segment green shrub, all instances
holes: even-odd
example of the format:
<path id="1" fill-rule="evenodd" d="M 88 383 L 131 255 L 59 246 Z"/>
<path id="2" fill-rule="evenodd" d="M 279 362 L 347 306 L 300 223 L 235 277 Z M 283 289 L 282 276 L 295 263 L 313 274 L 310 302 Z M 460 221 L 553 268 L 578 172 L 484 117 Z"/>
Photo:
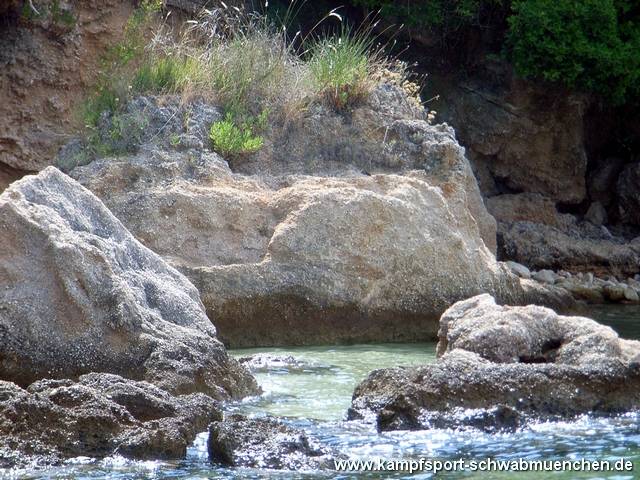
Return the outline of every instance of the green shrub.
<path id="1" fill-rule="evenodd" d="M 222 155 L 239 155 L 253 153 L 257 151 L 263 146 L 264 142 L 263 138 L 255 133 L 256 130 L 263 128 L 266 123 L 267 115 L 265 110 L 261 115 L 246 122 L 239 122 L 234 118 L 232 114 L 227 114 L 224 120 L 213 123 L 210 129 L 210 136 L 214 149 Z"/>
<path id="2" fill-rule="evenodd" d="M 446 49 L 460 45 L 464 38 L 485 41 L 490 30 L 497 38 L 496 43 L 505 45 L 503 55 L 513 62 L 518 74 L 524 77 L 560 83 L 570 88 L 597 93 L 617 103 L 638 100 L 640 95 L 640 3 L 636 0 L 411 0 L 400 2 L 389 0 L 352 0 L 354 4 L 378 10 L 382 16 L 397 24 L 403 23 L 415 29 L 424 29 Z M 469 35 L 474 29 L 477 35 Z"/>
<path id="3" fill-rule="evenodd" d="M 354 4 L 367 7 L 380 12 L 381 16 L 388 18 L 395 22 L 401 23 L 416 28 L 425 28 L 443 39 L 447 39 L 462 29 L 472 26 L 483 26 L 485 17 L 490 17 L 492 12 L 497 9 L 501 9 L 504 4 L 508 4 L 510 0 L 411 0 L 400 2 L 392 0 L 353 0 Z"/>
<path id="4" fill-rule="evenodd" d="M 562 83 L 566 86 L 600 93 L 618 103 L 638 94 L 640 75 L 640 18 L 637 6 L 634 19 L 630 1 L 604 0 L 513 0 L 513 15 L 508 19 L 510 27 L 508 38 L 512 58 L 518 73 L 524 76 Z"/>
<path id="5" fill-rule="evenodd" d="M 97 89 L 95 93 L 88 98 L 84 103 L 83 108 L 83 115 L 85 126 L 92 127 L 96 126 L 103 112 L 113 112 L 118 109 L 120 100 L 116 91 L 112 88 L 108 86 L 102 86 Z"/>

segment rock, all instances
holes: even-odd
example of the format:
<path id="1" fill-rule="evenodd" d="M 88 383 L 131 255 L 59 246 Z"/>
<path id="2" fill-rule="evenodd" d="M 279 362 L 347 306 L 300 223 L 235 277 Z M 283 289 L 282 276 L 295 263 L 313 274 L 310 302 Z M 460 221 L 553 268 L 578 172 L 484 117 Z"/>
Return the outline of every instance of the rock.
<path id="1" fill-rule="evenodd" d="M 533 269 L 588 271 L 603 274 L 614 270 L 626 275 L 635 274 L 640 264 L 640 245 L 629 242 L 624 238 L 607 235 L 589 222 L 579 222 L 567 220 L 565 214 L 566 224 L 561 228 L 529 222 L 500 222 L 498 226 L 499 250 L 499 259 L 519 262 Z"/>
<path id="2" fill-rule="evenodd" d="M 632 302 L 636 303 L 640 301 L 640 297 L 635 289 L 630 287 L 626 287 L 625 289 L 624 287 L 624 298 L 629 301 Z"/>
<path id="3" fill-rule="evenodd" d="M 291 373 L 309 372 L 310 371 L 317 373 L 322 370 L 331 370 L 331 366 L 303 360 L 294 357 L 290 355 L 282 355 L 262 353 L 238 358 L 238 361 L 252 372 L 268 372 Z"/>
<path id="4" fill-rule="evenodd" d="M 607 213 L 603 205 L 599 202 L 593 202 L 585 215 L 585 219 L 595 225 L 599 226 L 607 223 L 608 219 Z"/>
<path id="5" fill-rule="evenodd" d="M 603 304 L 605 299 L 601 288 L 596 286 L 591 285 L 588 283 L 583 283 L 579 281 L 569 281 L 567 282 L 561 282 L 556 285 L 559 287 L 564 288 L 570 292 L 577 299 L 586 301 L 593 304 Z"/>
<path id="6" fill-rule="evenodd" d="M 626 288 L 619 284 L 610 284 L 604 286 L 603 291 L 607 299 L 614 302 L 618 302 L 624 300 L 626 296 L 625 293 Z"/>
<path id="7" fill-rule="evenodd" d="M 523 265 L 516 262 L 508 261 L 506 264 L 514 274 L 521 278 L 527 279 L 531 279 L 531 273 L 529 269 Z"/>
<path id="8" fill-rule="evenodd" d="M 563 288 L 560 288 L 554 285 L 539 282 L 534 280 L 520 279 L 520 283 L 523 290 L 524 295 L 519 305 L 533 304 L 546 306 L 560 312 L 574 312 L 579 306 L 570 292 Z"/>
<path id="9" fill-rule="evenodd" d="M 368 418 L 373 414 L 381 430 L 428 428 L 433 415 L 461 425 L 473 425 L 479 414 L 474 410 L 471 415 L 460 414 L 465 409 L 483 409 L 490 428 L 512 428 L 527 419 L 567 418 L 587 413 L 618 413 L 640 408 L 640 342 L 620 339 L 612 329 L 587 318 L 561 316 L 549 309 L 535 306 L 519 307 L 498 306 L 489 295 L 482 295 L 454 304 L 441 318 L 437 353 L 439 358 L 434 364 L 418 367 L 375 370 L 355 390 L 348 418 Z"/>
<path id="10" fill-rule="evenodd" d="M 334 469 L 334 459 L 339 455 L 330 449 L 322 446 L 317 442 L 307 436 L 303 431 L 286 426 L 272 418 L 262 418 L 250 419 L 241 415 L 232 415 L 211 424 L 208 447 L 210 460 L 215 463 L 235 467 L 302 471 L 326 469 Z"/>
<path id="11" fill-rule="evenodd" d="M 531 193 L 522 193 L 520 194 L 507 194 L 490 197 L 486 201 L 486 205 L 489 212 L 500 222 L 513 222 L 524 221 L 560 227 L 563 223 L 563 219 L 556 209 L 555 202 L 549 198 L 539 194 Z"/>
<path id="12" fill-rule="evenodd" d="M 116 115 L 105 113 L 99 120 L 96 131 L 103 149 L 119 154 L 133 153 L 138 151 L 142 145 L 151 142 L 161 146 L 165 149 L 201 150 L 210 148 L 209 129 L 212 123 L 223 118 L 221 110 L 199 99 L 185 104 L 178 95 L 161 97 L 149 96 L 138 96 L 130 102 L 123 111 Z M 86 140 L 74 139 L 61 148 L 56 159 L 56 166 L 66 173 L 76 167 L 88 164 L 97 157 Z M 114 127 L 117 127 L 118 135 L 113 135 Z"/>
<path id="13" fill-rule="evenodd" d="M 451 302 L 486 290 L 505 297 L 522 295 L 516 278 L 496 262 L 480 237 L 477 224 L 466 208 L 463 192 L 452 185 L 443 191 L 426 172 L 327 177 L 313 176 L 287 177 L 276 182 L 267 178 L 234 174 L 223 160 L 215 154 L 203 153 L 199 158 L 179 152 L 154 151 L 127 158 L 99 160 L 73 171 L 73 175 L 104 200 L 117 217 L 147 246 L 163 256 L 193 280 L 225 343 L 237 346 L 328 343 L 344 341 L 409 340 L 434 336 L 437 317 Z"/>
<path id="14" fill-rule="evenodd" d="M 249 372 L 228 356 L 204 310 L 196 289 L 185 277 L 137 241 L 94 195 L 52 166 L 35 176 L 29 176 L 11 185 L 0 197 L 0 378 L 25 386 L 42 378 L 75 378 L 87 372 L 108 372 L 135 379 L 144 379 L 176 394 L 203 392 L 218 398 L 236 398 L 255 392 L 257 387 Z"/>
<path id="15" fill-rule="evenodd" d="M 553 285 L 556 281 L 557 277 L 553 271 L 549 270 L 541 270 L 533 274 L 533 279 L 543 283 L 549 284 Z"/>
<path id="16" fill-rule="evenodd" d="M 350 121 L 321 106 L 314 107 L 284 139 L 272 138 L 256 156 L 233 160 L 231 166 L 213 152 L 169 150 L 166 145 L 146 144 L 136 156 L 99 159 L 70 173 L 100 198 L 139 240 L 174 265 L 194 282 L 225 343 L 241 346 L 380 341 L 411 341 L 434 338 L 438 316 L 453 302 L 485 291 L 495 293 L 501 300 L 519 303 L 529 294 L 545 299 L 544 290 L 525 290 L 507 268 L 497 263 L 491 251 L 491 217 L 485 210 L 473 175 L 452 130 L 446 125 L 429 125 L 395 87 L 380 86 L 367 102 L 352 111 Z"/>
<path id="17" fill-rule="evenodd" d="M 128 380 L 115 375 L 93 373 L 80 376 L 77 382 L 66 379 L 38 381 L 24 389 L 11 382 L 0 381 L 0 434 L 3 440 L 0 450 L 0 468 L 14 468 L 27 465 L 59 463 L 65 459 L 80 456 L 99 458 L 116 454 L 138 459 L 180 459 L 185 457 L 187 448 L 199 433 L 207 429 L 208 424 L 222 418 L 219 405 L 212 398 L 200 393 L 175 396 L 146 382 Z"/>
<path id="18" fill-rule="evenodd" d="M 620 220 L 631 225 L 640 226 L 640 163 L 635 163 L 626 166 L 621 173 L 617 182 L 617 201 L 619 209 Z"/>
<path id="19" fill-rule="evenodd" d="M 499 191 L 482 191 L 488 197 L 505 190 L 541 194 L 556 202 L 579 203 L 586 197 L 587 156 L 585 150 L 584 112 L 589 98 L 578 94 L 567 95 L 566 91 L 518 78 L 509 66 L 492 64 L 487 71 L 475 71 L 473 79 L 440 78 L 436 75 L 430 75 L 429 85 L 434 95 L 441 96 L 436 108 L 441 118 L 454 126 L 461 143 L 466 149 L 475 170 L 488 169 L 499 186 Z"/>
<path id="20" fill-rule="evenodd" d="M 589 195 L 595 202 L 607 207 L 613 203 L 615 199 L 616 182 L 620 173 L 624 166 L 624 160 L 617 158 L 606 158 L 600 165 L 587 179 Z"/>

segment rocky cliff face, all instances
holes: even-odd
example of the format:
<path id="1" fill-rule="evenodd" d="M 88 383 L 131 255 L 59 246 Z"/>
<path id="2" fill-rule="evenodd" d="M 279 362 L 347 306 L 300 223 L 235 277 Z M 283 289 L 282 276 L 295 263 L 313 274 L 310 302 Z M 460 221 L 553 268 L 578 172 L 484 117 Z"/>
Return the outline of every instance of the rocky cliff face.
<path id="1" fill-rule="evenodd" d="M 500 72 L 498 81 L 482 77 L 465 81 L 435 80 L 432 89 L 441 96 L 438 107 L 441 118 L 454 125 L 461 143 L 465 146 L 485 196 L 512 192 L 541 194 L 555 202 L 578 204 L 586 198 L 587 155 L 585 145 L 584 112 L 588 104 L 587 97 L 548 88 L 515 78 L 505 72 Z"/>
<path id="2" fill-rule="evenodd" d="M 441 118 L 451 122 L 467 152 L 490 212 L 497 220 L 498 229 L 499 259 L 514 260 L 536 269 L 558 269 L 624 276 L 637 274 L 640 269 L 638 242 L 640 231 L 634 214 L 638 197 L 634 173 L 638 168 L 632 159 L 600 158 L 604 150 L 593 147 L 615 132 L 594 132 L 590 124 L 594 114 L 588 109 L 594 100 L 582 95 L 571 94 L 555 87 L 516 79 L 502 63 L 488 62 L 473 75 L 463 80 L 455 76 L 432 78 L 431 91 L 441 96 L 437 106 Z"/>
<path id="3" fill-rule="evenodd" d="M 100 1 L 62 2 L 69 15 L 64 21 L 56 21 L 46 14 L 41 18 L 27 19 L 21 6 L 23 2 L 8 2 L 0 19 L 0 90 L 2 94 L 0 105 L 0 171 L 12 168 L 17 177 L 25 171 L 37 171 L 52 163 L 59 147 L 69 139 L 69 134 L 78 123 L 76 114 L 84 93 L 94 83 L 103 53 L 118 41 L 134 6 L 130 0 L 112 0 Z M 2 174 L 0 174 L 0 189 L 2 189 Z"/>

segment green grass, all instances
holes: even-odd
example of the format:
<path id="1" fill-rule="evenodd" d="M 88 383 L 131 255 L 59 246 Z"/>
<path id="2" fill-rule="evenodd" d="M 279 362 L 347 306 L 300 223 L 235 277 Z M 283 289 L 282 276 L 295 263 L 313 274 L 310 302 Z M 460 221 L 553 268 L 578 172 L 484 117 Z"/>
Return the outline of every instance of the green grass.
<path id="1" fill-rule="evenodd" d="M 143 63 L 136 72 L 132 82 L 132 86 L 135 91 L 141 93 L 173 93 L 178 91 L 192 79 L 199 74 L 199 65 L 193 60 L 189 58 L 180 58 L 169 56 L 167 57 L 154 59 Z"/>
<path id="2" fill-rule="evenodd" d="M 324 96 L 334 105 L 336 109 L 341 110 L 355 103 L 363 98 L 369 90 L 372 71 L 378 62 L 377 55 L 373 46 L 373 38 L 364 33 L 344 29 L 340 35 L 322 39 L 315 40 L 310 49 L 310 58 L 309 65 L 313 81 L 317 91 Z"/>
<path id="3" fill-rule="evenodd" d="M 363 28 L 353 31 L 345 27 L 337 35 L 318 38 L 297 38 L 296 47 L 282 26 L 276 27 L 266 18 L 243 14 L 231 8 L 206 10 L 199 17 L 184 24 L 180 31 L 164 22 L 151 33 L 150 27 L 159 3 L 155 0 L 143 2 L 126 25 L 123 40 L 112 48 L 104 60 L 104 72 L 94 93 L 85 101 L 84 120 L 90 130 L 95 130 L 102 115 L 107 112 L 114 118 L 123 113 L 123 107 L 136 94 L 178 94 L 187 99 L 200 96 L 222 108 L 225 118 L 211 126 L 210 135 L 214 149 L 224 155 L 241 155 L 255 152 L 263 146 L 268 115 L 271 131 L 276 124 L 283 128 L 302 115 L 311 103 L 324 102 L 339 111 L 344 111 L 366 97 L 375 84 L 395 77 L 382 74 L 394 68 L 376 45 L 370 29 Z"/>

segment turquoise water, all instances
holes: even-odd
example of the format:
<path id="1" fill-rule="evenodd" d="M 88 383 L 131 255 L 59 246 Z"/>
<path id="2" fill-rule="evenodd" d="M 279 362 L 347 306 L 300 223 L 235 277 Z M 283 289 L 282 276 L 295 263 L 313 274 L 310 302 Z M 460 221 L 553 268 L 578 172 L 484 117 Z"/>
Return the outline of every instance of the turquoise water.
<path id="1" fill-rule="evenodd" d="M 41 471 L 4 473 L 0 478 L 95 479 L 217 479 L 306 478 L 313 479 L 336 478 L 483 478 L 490 479 L 533 478 L 537 479 L 556 478 L 569 479 L 592 478 L 617 480 L 640 478 L 640 414 L 634 413 L 612 418 L 583 417 L 574 421 L 534 424 L 514 433 L 489 434 L 470 429 L 377 433 L 372 425 L 362 422 L 347 422 L 343 420 L 355 385 L 373 369 L 401 365 L 412 365 L 431 362 L 435 359 L 435 344 L 250 349 L 231 352 L 235 357 L 258 353 L 270 353 L 293 356 L 303 364 L 300 368 L 270 368 L 257 372 L 256 376 L 264 391 L 264 395 L 229 406 L 230 410 L 257 416 L 270 414 L 284 417 L 287 423 L 305 429 L 308 433 L 353 458 L 481 460 L 490 457 L 500 460 L 525 458 L 531 460 L 615 460 L 623 458 L 634 462 L 637 473 L 549 473 L 470 473 L 408 474 L 300 473 L 218 468 L 207 462 L 206 434 L 200 435 L 183 462 L 132 462 L 117 457 L 96 462 L 89 459 L 77 459 L 64 467 Z M 623 336 L 640 338 L 640 309 L 633 307 L 609 307 L 591 308 L 589 315 L 616 328 Z"/>

